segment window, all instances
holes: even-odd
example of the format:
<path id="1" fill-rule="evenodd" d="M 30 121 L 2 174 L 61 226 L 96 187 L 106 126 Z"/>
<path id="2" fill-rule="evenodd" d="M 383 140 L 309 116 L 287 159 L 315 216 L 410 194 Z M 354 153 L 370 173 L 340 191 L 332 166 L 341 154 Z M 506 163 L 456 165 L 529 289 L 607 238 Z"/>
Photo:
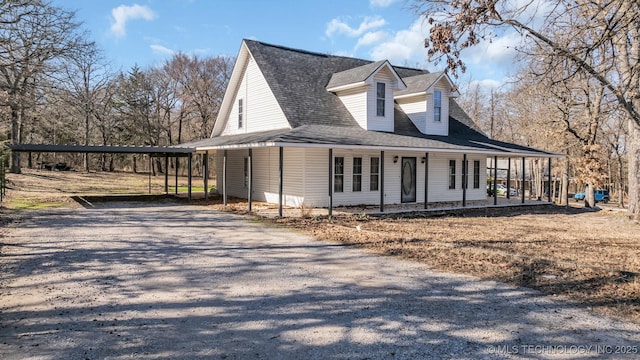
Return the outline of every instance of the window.
<path id="1" fill-rule="evenodd" d="M 377 116 L 385 117 L 385 83 L 377 83 Z"/>
<path id="2" fill-rule="evenodd" d="M 352 176 L 353 180 L 352 185 L 352 191 L 355 192 L 360 192 L 362 189 L 362 158 L 358 157 L 354 157 L 353 160 L 353 172 Z"/>
<path id="3" fill-rule="evenodd" d="M 243 99 L 239 99 L 238 102 L 238 128 L 242 128 L 243 126 Z"/>
<path id="4" fill-rule="evenodd" d="M 473 171 L 473 185 L 474 189 L 476 189 L 480 188 L 480 161 L 476 160 L 474 160 Z"/>
<path id="5" fill-rule="evenodd" d="M 334 192 L 343 192 L 344 172 L 344 157 L 335 157 L 334 160 Z"/>
<path id="6" fill-rule="evenodd" d="M 243 185 L 245 189 L 246 188 L 248 187 L 249 177 L 249 159 L 248 157 L 244 157 L 243 167 L 244 181 Z"/>
<path id="7" fill-rule="evenodd" d="M 434 121 L 439 122 L 441 121 L 441 91 L 434 91 Z"/>
<path id="8" fill-rule="evenodd" d="M 449 163 L 449 189 L 455 189 L 456 175 L 456 161 L 454 160 L 450 160 Z"/>
<path id="9" fill-rule="evenodd" d="M 370 191 L 378 191 L 379 189 L 379 158 L 377 157 L 373 157 L 369 160 L 371 160 L 370 165 Z"/>

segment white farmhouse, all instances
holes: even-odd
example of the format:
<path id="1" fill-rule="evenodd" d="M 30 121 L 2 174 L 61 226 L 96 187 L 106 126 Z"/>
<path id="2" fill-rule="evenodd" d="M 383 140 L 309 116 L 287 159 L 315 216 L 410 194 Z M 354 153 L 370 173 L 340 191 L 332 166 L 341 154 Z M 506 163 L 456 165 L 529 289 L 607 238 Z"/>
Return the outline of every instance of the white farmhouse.
<path id="1" fill-rule="evenodd" d="M 243 40 L 211 138 L 183 145 L 195 148 L 198 153 L 216 154 L 217 188 L 224 197 L 231 196 L 256 200 L 288 206 L 332 207 L 346 205 L 379 205 L 382 212 L 386 204 L 419 203 L 427 207 L 430 203 L 453 202 L 464 206 L 468 201 L 486 200 L 487 158 L 556 157 L 551 153 L 490 139 L 481 132 L 454 100 L 460 93 L 446 74 L 390 65 L 388 61 L 371 62 L 366 60 L 315 53 L 247 40 Z"/>

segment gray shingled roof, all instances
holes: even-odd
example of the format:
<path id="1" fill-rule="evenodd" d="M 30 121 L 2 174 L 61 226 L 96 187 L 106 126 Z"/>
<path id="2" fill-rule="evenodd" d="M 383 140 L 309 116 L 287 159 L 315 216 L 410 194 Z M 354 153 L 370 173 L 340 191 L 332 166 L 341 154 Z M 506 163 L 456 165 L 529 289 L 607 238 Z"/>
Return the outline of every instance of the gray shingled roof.
<path id="1" fill-rule="evenodd" d="M 384 64 L 386 60 L 379 61 L 361 66 L 336 73 L 333 74 L 326 88 L 330 89 L 341 86 L 362 82 L 366 80 Z"/>
<path id="2" fill-rule="evenodd" d="M 326 90 L 328 84 L 344 84 L 357 79 L 364 79 L 385 61 L 374 62 L 360 59 L 316 53 L 267 44 L 251 40 L 243 40 L 263 74 L 292 128 L 252 133 L 217 137 L 179 145 L 204 149 L 217 149 L 273 143 L 334 145 L 380 147 L 474 150 L 527 153 L 540 155 L 547 154 L 534 149 L 488 139 L 454 100 L 450 98 L 450 109 L 449 136 L 422 135 L 397 105 L 395 109 L 395 133 L 390 133 L 364 130 L 357 123 L 337 96 Z M 431 74 L 424 70 L 393 66 L 397 74 L 417 88 L 431 79 L 436 79 L 441 73 Z"/>
<path id="3" fill-rule="evenodd" d="M 404 95 L 416 93 L 423 92 L 431 86 L 444 72 L 436 72 L 432 73 L 422 74 L 414 76 L 403 78 L 403 80 L 407 86 L 407 88 L 402 90 L 398 90 L 394 91 L 394 95 Z"/>
<path id="4" fill-rule="evenodd" d="M 368 131 L 358 126 L 304 125 L 293 129 L 283 129 L 216 137 L 179 145 L 202 150 L 233 148 L 246 148 L 260 146 L 308 144 L 330 147 L 351 146 L 423 149 L 427 151 L 462 151 L 512 154 L 537 156 L 553 154 L 540 151 L 522 146 L 491 140 L 457 120 L 450 118 L 451 130 L 454 136 L 445 136 L 427 135 L 419 133 L 409 118 L 396 105 L 395 109 L 395 133 Z"/>

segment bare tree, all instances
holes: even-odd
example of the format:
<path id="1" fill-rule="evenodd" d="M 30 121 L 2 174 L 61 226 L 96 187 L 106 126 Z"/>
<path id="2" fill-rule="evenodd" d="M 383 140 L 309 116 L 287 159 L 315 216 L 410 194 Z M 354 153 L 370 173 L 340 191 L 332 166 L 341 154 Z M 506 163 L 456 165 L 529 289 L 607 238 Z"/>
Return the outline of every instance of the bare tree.
<path id="1" fill-rule="evenodd" d="M 53 6 L 43 1 L 35 0 L 26 2 L 10 1 L 2 1 L 0 15 L 0 90 L 7 92 L 6 101 L 0 105 L 9 106 L 12 129 L 12 141 L 17 144 L 23 140 L 22 127 L 23 115 L 29 104 L 29 99 L 36 90 L 38 82 L 34 81 L 37 77 L 52 71 L 51 66 L 58 59 L 73 50 L 77 50 L 85 45 L 83 37 L 79 32 L 79 25 L 74 19 L 74 13 Z M 20 173 L 20 157 L 18 153 L 12 153 L 11 172 Z"/>
<path id="2" fill-rule="evenodd" d="M 193 137 L 200 139 L 209 137 L 219 110 L 225 90 L 231 74 L 233 63 L 233 59 L 226 57 L 218 57 L 201 59 L 196 56 L 191 56 L 181 53 L 175 55 L 166 66 L 170 68 L 170 74 L 178 82 L 180 89 L 180 96 L 185 105 L 189 108 L 189 112 L 198 118 L 193 124 Z M 183 132 L 179 128 L 179 141 Z"/>
<path id="3" fill-rule="evenodd" d="M 463 49 L 476 45 L 483 39 L 489 40 L 496 35 L 496 30 L 514 29 L 542 48 L 546 48 L 549 55 L 571 64 L 576 71 L 595 80 L 614 96 L 619 107 L 627 113 L 629 130 L 628 145 L 629 171 L 629 216 L 640 219 L 640 86 L 640 8 L 638 0 L 584 0 L 570 1 L 566 0 L 517 2 L 502 0 L 444 0 L 436 1 L 416 0 L 417 7 L 426 17 L 432 26 L 429 38 L 425 42 L 431 56 L 442 57 L 453 72 L 466 70 L 460 56 Z M 611 72 L 594 67 L 590 60 L 600 52 L 604 43 L 611 49 L 607 56 L 611 63 Z"/>
<path id="4" fill-rule="evenodd" d="M 66 60 L 63 65 L 61 82 L 66 101 L 78 116 L 82 118 L 82 126 L 83 134 L 77 138 L 83 138 L 83 145 L 90 145 L 91 141 L 92 130 L 95 120 L 95 114 L 99 105 L 99 101 L 113 76 L 110 71 L 107 63 L 98 48 L 93 45 L 77 52 L 73 52 Z M 85 171 L 89 172 L 89 153 L 83 154 L 83 167 Z"/>

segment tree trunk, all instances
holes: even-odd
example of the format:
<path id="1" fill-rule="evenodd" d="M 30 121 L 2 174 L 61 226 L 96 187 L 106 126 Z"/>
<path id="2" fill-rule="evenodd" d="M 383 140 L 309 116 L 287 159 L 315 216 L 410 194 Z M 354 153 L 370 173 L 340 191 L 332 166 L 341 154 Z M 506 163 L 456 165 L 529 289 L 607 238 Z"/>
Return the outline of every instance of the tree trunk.
<path id="1" fill-rule="evenodd" d="M 562 205 L 568 205 L 568 173 L 563 171 L 561 183 L 560 199 L 559 204 Z"/>
<path id="2" fill-rule="evenodd" d="M 618 183 L 618 205 L 620 208 L 624 208 L 624 197 L 625 193 L 624 174 L 624 170 L 623 165 L 622 156 L 618 155 L 617 157 L 618 167 L 618 178 L 619 176 Z"/>
<path id="3" fill-rule="evenodd" d="M 640 220 L 640 137 L 640 127 L 631 118 L 629 121 L 629 136 L 627 137 L 628 153 L 628 186 L 629 190 L 628 195 L 628 213 L 629 217 L 636 220 Z"/>
<path id="4" fill-rule="evenodd" d="M 587 208 L 591 208 L 595 206 L 595 191 L 594 186 L 592 183 L 588 183 L 586 189 L 585 188 L 584 206 Z"/>
<path id="5" fill-rule="evenodd" d="M 20 135 L 20 122 L 19 109 L 12 106 L 11 111 L 11 117 L 12 131 L 11 135 L 13 144 L 19 144 L 21 136 Z M 11 154 L 11 172 L 17 174 L 21 174 L 20 153 L 12 151 Z"/>

